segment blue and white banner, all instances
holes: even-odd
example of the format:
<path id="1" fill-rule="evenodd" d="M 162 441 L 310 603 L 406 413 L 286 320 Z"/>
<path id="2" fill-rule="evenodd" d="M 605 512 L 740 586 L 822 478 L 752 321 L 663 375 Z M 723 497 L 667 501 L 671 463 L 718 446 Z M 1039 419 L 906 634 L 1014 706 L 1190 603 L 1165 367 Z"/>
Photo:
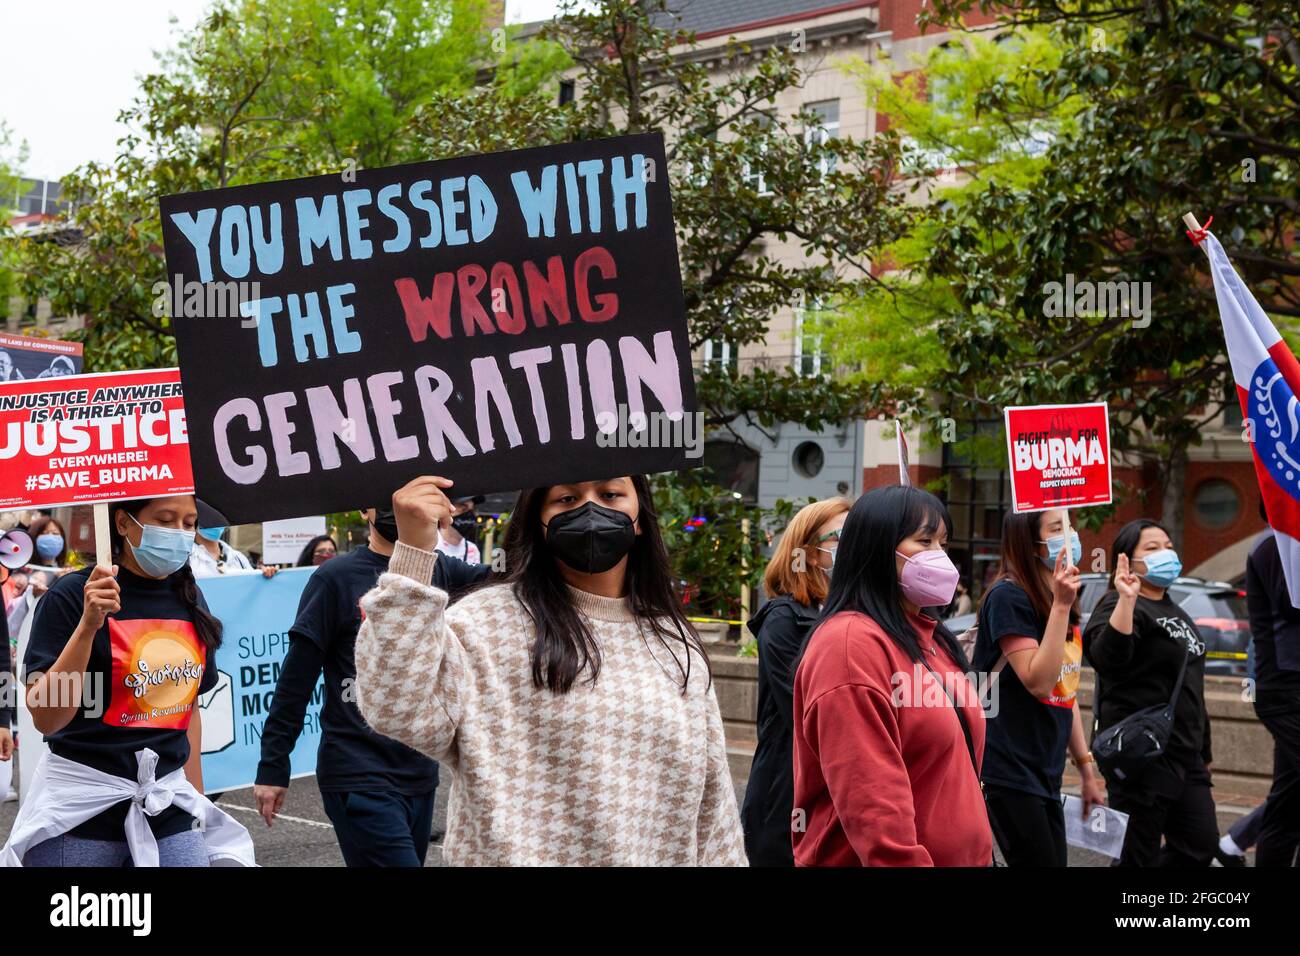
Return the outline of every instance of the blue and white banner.
<path id="1" fill-rule="evenodd" d="M 260 755 L 262 730 L 290 639 L 289 631 L 295 617 L 301 594 L 314 568 L 282 570 L 270 580 L 253 571 L 229 573 L 197 581 L 212 612 L 224 625 L 223 643 L 216 656 L 219 678 L 215 688 L 199 699 L 203 725 L 203 771 L 205 791 L 214 792 L 249 786 L 253 784 Z M 318 682 L 308 705 L 304 727 L 291 756 L 292 777 L 314 774 L 320 733 L 320 712 L 324 699 L 323 680 Z"/>

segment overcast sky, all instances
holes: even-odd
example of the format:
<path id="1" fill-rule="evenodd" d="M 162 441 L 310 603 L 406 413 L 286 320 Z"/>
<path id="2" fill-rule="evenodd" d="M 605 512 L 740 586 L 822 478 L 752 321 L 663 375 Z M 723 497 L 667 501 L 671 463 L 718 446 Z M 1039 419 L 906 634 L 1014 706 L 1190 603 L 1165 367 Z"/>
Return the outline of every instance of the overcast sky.
<path id="1" fill-rule="evenodd" d="M 30 153 L 22 171 L 29 176 L 55 179 L 88 160 L 110 161 L 116 153 L 115 143 L 125 130 L 116 122 L 117 113 L 131 103 L 137 93 L 139 76 L 154 68 L 153 52 L 170 46 L 178 31 L 187 31 L 198 22 L 209 0 L 13 0 L 4 4 L 4 75 L 0 82 L 0 117 L 16 140 L 26 140 Z M 553 16 L 558 0 L 507 0 L 507 23 L 535 20 Z"/>

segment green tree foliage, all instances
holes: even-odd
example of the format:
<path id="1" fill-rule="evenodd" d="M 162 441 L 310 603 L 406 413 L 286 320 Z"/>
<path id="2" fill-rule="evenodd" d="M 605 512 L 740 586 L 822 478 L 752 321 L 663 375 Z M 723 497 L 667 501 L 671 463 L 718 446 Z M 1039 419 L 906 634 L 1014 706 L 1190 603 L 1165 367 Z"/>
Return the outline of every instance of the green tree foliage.
<path id="1" fill-rule="evenodd" d="M 666 0 L 606 0 L 590 10 L 570 6 L 535 38 L 469 28 L 477 9 L 467 0 L 410 0 L 383 4 L 313 0 L 219 0 L 211 15 L 144 81 L 141 97 L 124 115 L 133 130 L 111 166 L 88 165 L 64 182 L 65 192 L 83 197 L 72 220 L 83 240 L 76 248 L 31 243 L 22 250 L 30 286 L 49 295 L 57 312 L 88 315 L 87 352 L 90 368 L 142 367 L 176 362 L 167 317 L 157 315 L 151 288 L 164 277 L 156 199 L 171 193 L 336 171 L 353 161 L 366 166 L 657 130 L 668 136 L 669 165 L 688 319 L 694 346 L 711 339 L 742 346 L 767 340 L 770 320 L 782 309 L 840 299 L 868 273 L 872 254 L 903 233 L 911 212 L 895 184 L 899 143 L 891 132 L 864 142 L 817 136 L 812 114 L 779 115 L 772 104 L 805 81 L 790 49 L 757 51 L 733 42 L 721 55 L 728 68 L 713 75 L 691 52 L 694 37 L 666 26 Z M 709 424 L 722 425 L 742 415 L 763 426 L 791 419 L 815 428 L 848 419 L 866 408 L 861 384 L 800 376 L 788 366 L 711 369 L 698 378 L 699 393 Z M 560 107 L 556 70 L 563 68 L 577 95 Z M 773 250 L 775 240 L 794 241 L 803 254 L 793 260 Z M 734 581 L 709 586 L 718 595 L 737 592 Z M 742 574 L 735 563 L 722 563 L 718 573 Z"/>
<path id="2" fill-rule="evenodd" d="M 63 194 L 79 200 L 68 224 L 79 242 L 21 241 L 15 250 L 28 296 L 47 295 L 56 314 L 85 314 L 87 370 L 138 368 L 177 363 L 164 301 L 152 291 L 165 277 L 157 202 L 161 195 L 424 159 L 423 140 L 411 134 L 411 119 L 431 102 L 467 93 L 484 67 L 494 64 L 496 36 L 483 25 L 484 0 L 330 0 L 217 0 L 200 25 L 160 58 L 158 71 L 143 78 L 139 98 L 121 114 L 129 130 L 111 164 L 88 163 L 63 180 Z M 515 99 L 541 99 L 547 76 L 560 65 L 555 47 L 543 44 L 501 63 L 498 80 L 484 95 Z"/>
<path id="3" fill-rule="evenodd" d="M 1056 70 L 1062 56 L 1059 44 L 1045 30 L 1025 31 L 1011 40 L 995 41 L 992 35 L 966 35 L 908 63 L 855 63 L 851 68 L 878 109 L 904 137 L 903 188 L 922 208 L 908 232 L 888 247 L 881 261 L 888 269 L 874 281 L 858 285 L 852 298 L 818 315 L 825 347 L 848 376 L 872 391 L 881 406 L 892 406 L 937 426 L 952 414 L 997 414 L 996 399 L 981 399 L 972 383 L 973 375 L 998 376 L 999 370 L 978 365 L 961 369 L 955 360 L 952 337 L 978 331 L 1006 336 L 1001 304 L 986 295 L 964 301 L 954 277 L 955 265 L 936 256 L 934 249 L 949 240 L 955 212 L 975 203 L 989 189 L 1027 190 L 1037 183 L 1047 167 L 1046 143 L 1075 133 L 1081 98 L 1050 94 L 1041 83 L 1040 72 Z M 960 453 L 987 464 L 1001 465 L 1006 449 L 962 429 Z M 1002 230 L 994 230 L 988 242 L 1005 245 L 1013 240 Z M 1030 349 L 1036 334 L 1021 333 L 1020 340 Z"/>
<path id="4" fill-rule="evenodd" d="M 1187 447 L 1200 442 L 1200 428 L 1235 397 L 1204 257 L 1183 235 L 1182 212 L 1215 217 L 1214 229 L 1263 306 L 1281 320 L 1300 314 L 1300 263 L 1292 245 L 1300 205 L 1295 166 L 1300 154 L 1300 51 L 1293 3 L 1224 4 L 1207 0 L 976 3 L 972 0 L 936 0 L 928 16 L 950 26 L 975 5 L 1000 14 L 1006 29 L 1042 29 L 1057 53 L 1047 53 L 1038 39 L 1011 48 L 1015 60 L 999 64 L 1003 54 L 977 43 L 940 54 L 971 84 L 955 102 L 958 121 L 946 131 L 932 114 L 899 114 L 909 133 L 934 136 L 961 158 L 972 181 L 962 189 L 939 189 L 900 259 L 915 271 L 886 283 L 885 295 L 900 295 L 907 321 L 864 304 L 865 327 L 876 335 L 868 360 L 918 327 L 928 355 L 880 390 L 884 396 L 912 404 L 926 417 L 993 415 L 1004 405 L 1108 398 L 1111 404 L 1115 446 L 1154 462 L 1165 489 L 1163 515 L 1178 533 Z M 1071 274 L 1076 280 L 1136 282 L 1151 290 L 1150 323 L 1093 308 L 1055 315 L 1050 292 Z M 1035 132 L 1038 145 L 1016 151 L 1026 129 Z M 974 142 L 962 123 L 991 134 L 988 141 Z"/>
<path id="5" fill-rule="evenodd" d="M 770 322 L 781 309 L 841 298 L 866 274 L 871 255 L 902 232 L 910 212 L 893 188 L 899 145 L 891 133 L 866 141 L 810 136 L 817 120 L 809 113 L 780 116 L 772 106 L 784 92 L 799 88 L 805 79 L 790 50 L 779 47 L 760 52 L 733 42 L 719 55 L 731 68 L 712 76 L 700 58 L 689 56 L 696 43 L 692 34 L 667 27 L 665 0 L 606 0 L 589 10 L 571 4 L 540 34 L 571 57 L 575 100 L 563 110 L 547 106 L 521 115 L 513 103 L 475 93 L 429 104 L 417 119 L 428 156 L 603 137 L 653 130 L 665 131 L 687 311 L 694 348 L 710 339 L 743 345 L 766 341 Z M 814 428 L 845 420 L 866 409 L 858 384 L 801 377 L 789 366 L 709 369 L 696 378 L 710 425 L 721 425 L 741 414 L 762 425 L 793 419 Z M 774 240 L 795 240 L 804 255 L 793 261 L 771 249 Z"/>
<path id="6" fill-rule="evenodd" d="M 0 314 L 4 314 L 8 307 L 9 297 L 17 292 L 17 286 L 10 260 L 12 256 L 10 245 L 6 241 L 10 229 L 9 220 L 15 211 L 14 200 L 21 190 L 21 172 L 26 154 L 26 143 L 15 143 L 11 132 L 6 124 L 0 119 Z"/>
<path id="7" fill-rule="evenodd" d="M 737 494 L 711 483 L 707 472 L 694 471 L 658 477 L 654 484 L 655 508 L 677 580 L 690 616 L 738 620 L 742 614 L 741 587 L 748 586 L 754 602 L 767 562 L 766 551 L 774 535 L 785 529 L 798 505 L 779 500 L 774 508 L 765 511 L 746 506 Z"/>
<path id="8" fill-rule="evenodd" d="M 702 63 L 680 54 L 695 42 L 688 34 L 662 27 L 664 1 L 608 0 L 592 13 L 574 9 L 526 42 L 506 33 L 473 29 L 479 0 L 409 0 L 387 4 L 309 0 L 220 0 L 202 25 L 163 58 L 163 68 L 143 81 L 141 97 L 123 116 L 133 131 L 111 165 L 89 164 L 64 182 L 65 193 L 83 197 L 72 222 L 84 239 L 73 247 L 33 243 L 21 249 L 31 290 L 49 295 L 57 313 L 86 313 L 92 367 L 138 367 L 175 360 L 167 319 L 159 315 L 150 289 L 164 277 L 156 200 L 171 193 L 383 164 L 659 129 L 666 130 L 688 312 L 694 345 L 711 338 L 741 345 L 764 341 L 771 318 L 782 308 L 840 298 L 865 273 L 871 252 L 900 233 L 908 211 L 892 189 L 898 145 L 890 134 L 865 142 L 809 136 L 811 115 L 780 116 L 771 109 L 776 97 L 804 81 L 788 49 L 758 53 L 736 44 L 727 51 L 734 69 L 713 78 Z M 814 427 L 843 420 L 863 408 L 860 391 L 826 379 L 801 378 L 787 367 L 711 371 L 701 380 L 701 397 L 714 425 L 746 413 L 763 425 L 793 418 Z M 556 71 L 568 63 L 578 96 L 566 107 L 556 106 Z M 806 255 L 793 264 L 764 249 L 775 239 L 795 239 Z M 489 80 L 475 70 L 487 62 L 497 64 Z"/>

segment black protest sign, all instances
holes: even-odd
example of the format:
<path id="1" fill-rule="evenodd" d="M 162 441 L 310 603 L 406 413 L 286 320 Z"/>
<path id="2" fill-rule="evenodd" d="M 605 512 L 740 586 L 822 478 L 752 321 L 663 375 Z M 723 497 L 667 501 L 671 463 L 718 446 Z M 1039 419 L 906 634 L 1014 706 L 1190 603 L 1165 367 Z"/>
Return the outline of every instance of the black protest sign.
<path id="1" fill-rule="evenodd" d="M 698 419 L 662 136 L 640 135 L 170 196 L 160 205 L 197 493 L 234 523 L 317 514 L 379 504 L 413 476 L 438 473 L 452 479 L 459 496 L 686 467 L 685 435 Z"/>

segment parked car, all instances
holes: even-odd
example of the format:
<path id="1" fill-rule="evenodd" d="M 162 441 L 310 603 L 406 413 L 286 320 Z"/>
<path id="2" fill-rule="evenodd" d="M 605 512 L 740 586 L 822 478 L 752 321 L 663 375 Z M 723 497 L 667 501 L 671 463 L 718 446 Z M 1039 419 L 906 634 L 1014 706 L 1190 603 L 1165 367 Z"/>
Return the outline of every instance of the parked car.
<path id="1" fill-rule="evenodd" d="M 1251 639 L 1244 590 L 1228 583 L 1181 576 L 1169 588 L 1170 595 L 1194 620 L 1206 645 L 1206 674 L 1245 677 L 1247 672 L 1247 648 Z M 1108 575 L 1096 573 L 1082 574 L 1079 598 L 1081 626 L 1085 626 L 1090 615 L 1108 588 Z M 946 619 L 945 623 L 953 633 L 959 634 L 976 624 L 977 614 L 971 613 Z"/>

